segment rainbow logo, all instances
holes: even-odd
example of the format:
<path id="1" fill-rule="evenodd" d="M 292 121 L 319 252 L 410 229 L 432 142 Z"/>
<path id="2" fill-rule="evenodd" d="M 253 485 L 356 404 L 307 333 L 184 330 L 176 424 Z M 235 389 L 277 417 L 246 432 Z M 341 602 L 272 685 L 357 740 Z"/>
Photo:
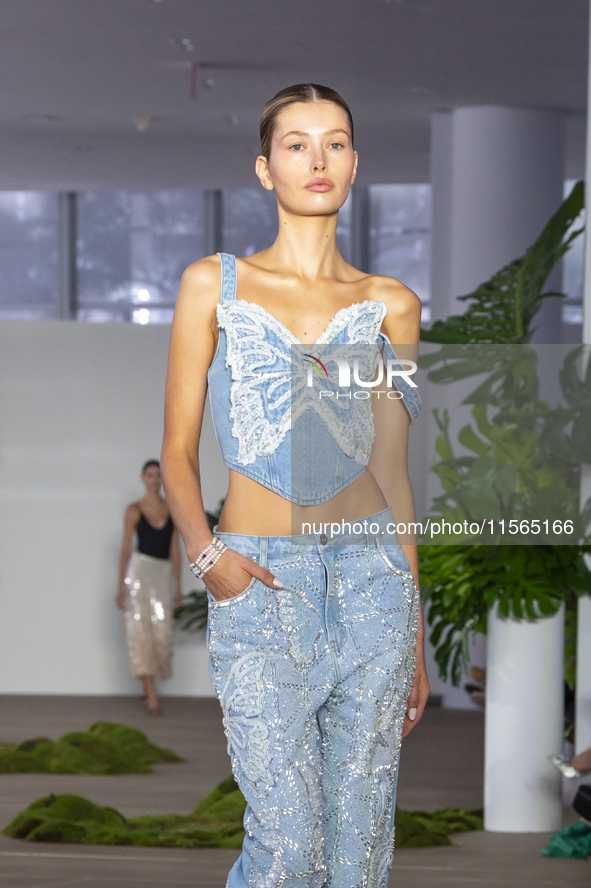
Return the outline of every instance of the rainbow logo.
<path id="1" fill-rule="evenodd" d="M 322 362 L 317 358 L 313 355 L 304 353 L 304 361 L 312 365 L 319 372 L 321 376 L 324 375 L 324 377 L 328 379 L 328 374 L 326 368 Z"/>

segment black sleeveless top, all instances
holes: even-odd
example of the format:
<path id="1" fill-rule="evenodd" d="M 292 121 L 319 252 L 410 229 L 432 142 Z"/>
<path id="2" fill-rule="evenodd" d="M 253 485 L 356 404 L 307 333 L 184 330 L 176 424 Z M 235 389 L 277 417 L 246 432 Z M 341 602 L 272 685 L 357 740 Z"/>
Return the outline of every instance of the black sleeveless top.
<path id="1" fill-rule="evenodd" d="M 152 526 L 147 520 L 141 512 L 141 516 L 136 529 L 138 540 L 138 551 L 143 554 L 160 559 L 169 559 L 170 553 L 170 546 L 174 525 L 170 514 L 167 522 L 162 528 L 158 529 Z"/>

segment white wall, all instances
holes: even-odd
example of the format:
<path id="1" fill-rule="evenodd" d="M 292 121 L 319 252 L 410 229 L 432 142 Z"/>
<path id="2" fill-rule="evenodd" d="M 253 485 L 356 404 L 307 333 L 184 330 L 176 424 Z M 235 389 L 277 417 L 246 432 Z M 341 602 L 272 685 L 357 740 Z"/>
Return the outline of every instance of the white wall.
<path id="1" fill-rule="evenodd" d="M 124 324 L 88 324 L 73 322 L 0 321 L 0 693 L 73 694 L 135 694 L 139 685 L 128 673 L 122 616 L 114 605 L 119 547 L 124 505 L 143 494 L 138 471 L 145 460 L 160 455 L 164 390 L 169 326 Z M 173 677 L 161 686 L 164 694 L 212 695 L 204 637 L 177 632 Z M 208 409 L 201 441 L 202 486 L 206 508 L 215 509 L 227 490 L 227 473 L 219 454 Z M 423 386 L 424 411 L 411 430 L 410 469 L 420 511 L 425 510 L 425 465 L 430 464 L 425 431 L 430 422 L 429 385 Z M 426 648 L 433 693 L 444 694 L 444 706 L 472 706 L 466 693 L 439 682 L 430 647 Z M 184 591 L 197 587 L 184 558 Z"/>
<path id="2" fill-rule="evenodd" d="M 139 685 L 128 673 L 121 612 L 114 606 L 118 553 L 124 506 L 144 492 L 138 476 L 143 461 L 160 454 L 166 361 L 170 327 L 126 324 L 100 325 L 69 322 L 0 321 L 0 693 L 135 694 Z M 173 680 L 162 684 L 164 694 L 212 695 L 203 636 L 181 634 L 176 646 Z M 227 472 L 218 454 L 208 411 L 203 433 L 206 471 L 202 472 L 205 506 L 214 509 L 227 488 Z M 184 591 L 195 587 L 192 576 L 185 565 Z"/>

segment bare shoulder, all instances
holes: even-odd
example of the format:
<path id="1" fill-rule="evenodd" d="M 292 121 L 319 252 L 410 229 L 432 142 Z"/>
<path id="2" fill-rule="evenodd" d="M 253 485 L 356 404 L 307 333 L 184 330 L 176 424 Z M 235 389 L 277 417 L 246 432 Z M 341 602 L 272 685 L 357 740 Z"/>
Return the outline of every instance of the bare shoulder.
<path id="1" fill-rule="evenodd" d="M 221 285 L 221 271 L 219 258 L 215 255 L 211 255 L 198 260 L 187 267 L 183 273 L 180 284 L 177 305 L 183 312 L 198 311 L 202 317 L 211 313 L 219 300 Z"/>
<path id="2" fill-rule="evenodd" d="M 130 522 L 137 523 L 141 516 L 141 512 L 139 502 L 134 502 L 129 504 L 126 508 L 125 515 L 125 520 Z"/>
<path id="3" fill-rule="evenodd" d="M 396 279 L 388 276 L 378 275 L 372 275 L 370 282 L 370 296 L 372 300 L 385 302 L 387 311 L 382 328 L 392 343 L 412 345 L 418 342 L 420 330 L 421 312 L 421 303 L 419 297 L 409 288 Z"/>
<path id="4" fill-rule="evenodd" d="M 201 290 L 219 287 L 221 275 L 220 262 L 218 255 L 211 255 L 202 258 L 190 264 L 185 270 L 182 276 L 182 281 L 189 286 L 197 288 Z"/>
<path id="5" fill-rule="evenodd" d="M 369 282 L 370 298 L 377 301 L 382 301 L 387 305 L 388 313 L 394 315 L 399 318 L 420 319 L 421 309 L 421 303 L 419 297 L 408 287 L 396 279 L 385 275 L 372 275 Z"/>

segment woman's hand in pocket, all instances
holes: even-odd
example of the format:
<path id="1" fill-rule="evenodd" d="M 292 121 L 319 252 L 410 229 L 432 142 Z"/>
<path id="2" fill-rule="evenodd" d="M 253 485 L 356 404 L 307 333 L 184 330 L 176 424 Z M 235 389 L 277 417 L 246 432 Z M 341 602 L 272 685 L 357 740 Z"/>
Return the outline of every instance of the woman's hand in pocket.
<path id="1" fill-rule="evenodd" d="M 284 588 L 284 584 L 269 571 L 262 567 L 252 560 L 232 549 L 227 549 L 210 570 L 205 574 L 203 581 L 216 600 L 220 601 L 235 598 L 244 592 L 254 577 L 272 589 Z"/>

